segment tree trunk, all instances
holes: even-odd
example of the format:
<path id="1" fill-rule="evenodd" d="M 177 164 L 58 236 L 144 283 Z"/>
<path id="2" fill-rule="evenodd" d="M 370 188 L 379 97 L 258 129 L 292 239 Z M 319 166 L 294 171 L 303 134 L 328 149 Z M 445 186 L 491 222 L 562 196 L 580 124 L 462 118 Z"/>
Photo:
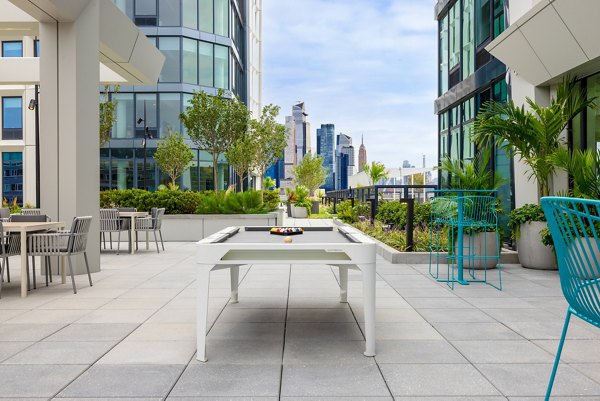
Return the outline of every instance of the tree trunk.
<path id="1" fill-rule="evenodd" d="M 215 192 L 219 192 L 218 172 L 218 154 L 213 154 L 213 172 L 214 188 Z"/>

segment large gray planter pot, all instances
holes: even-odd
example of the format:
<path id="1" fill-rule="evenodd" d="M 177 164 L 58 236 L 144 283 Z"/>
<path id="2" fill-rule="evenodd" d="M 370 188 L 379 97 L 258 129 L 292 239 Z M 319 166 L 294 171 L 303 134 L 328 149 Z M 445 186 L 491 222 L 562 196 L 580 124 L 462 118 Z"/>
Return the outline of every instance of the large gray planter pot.
<path id="1" fill-rule="evenodd" d="M 497 267 L 498 261 L 498 249 L 495 232 L 478 232 L 480 233 L 468 234 L 464 234 L 463 237 L 464 258 L 463 265 L 465 269 L 473 267 L 475 270 L 489 269 Z M 471 262 L 469 259 L 472 253 L 473 256 L 480 257 L 485 256 L 485 259 L 476 259 Z M 471 247 L 469 247 L 470 242 L 471 241 Z"/>
<path id="2" fill-rule="evenodd" d="M 288 201 L 286 205 L 287 207 L 287 215 L 288 217 L 292 217 L 292 204 L 289 202 Z"/>
<path id="3" fill-rule="evenodd" d="M 553 249 L 549 246 L 542 244 L 541 240 L 540 231 L 548 226 L 546 222 L 528 222 L 520 226 L 520 237 L 517 241 L 517 248 L 519 256 L 519 260 L 521 265 L 526 268 L 541 270 L 557 270 L 556 258 Z"/>
<path id="4" fill-rule="evenodd" d="M 296 206 L 292 206 L 292 217 L 295 218 L 307 218 L 308 216 L 308 212 L 306 208 L 307 207 L 299 206 L 301 207 Z"/>

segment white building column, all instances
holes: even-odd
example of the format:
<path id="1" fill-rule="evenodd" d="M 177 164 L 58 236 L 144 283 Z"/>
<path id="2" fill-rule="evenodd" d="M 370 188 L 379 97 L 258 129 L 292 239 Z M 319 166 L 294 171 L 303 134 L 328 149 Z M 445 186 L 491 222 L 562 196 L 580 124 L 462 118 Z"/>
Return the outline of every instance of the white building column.
<path id="1" fill-rule="evenodd" d="M 91 272 L 100 271 L 99 242 L 99 139 L 98 135 L 99 113 L 99 0 L 90 0 L 74 22 L 40 22 L 40 115 L 41 203 L 42 210 L 56 220 L 64 221 L 69 229 L 74 216 L 93 216 L 93 222 L 89 233 L 87 251 Z M 75 262 L 76 273 L 86 272 L 82 257 Z"/>

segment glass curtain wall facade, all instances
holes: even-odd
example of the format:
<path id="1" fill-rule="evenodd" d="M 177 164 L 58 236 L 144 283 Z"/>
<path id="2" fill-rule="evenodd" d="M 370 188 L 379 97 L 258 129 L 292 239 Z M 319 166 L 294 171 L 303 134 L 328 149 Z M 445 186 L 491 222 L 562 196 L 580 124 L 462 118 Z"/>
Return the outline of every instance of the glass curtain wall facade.
<path id="1" fill-rule="evenodd" d="M 506 67 L 485 50 L 485 46 L 505 29 L 506 3 L 502 0 L 438 0 L 435 10 L 438 23 L 438 97 L 435 102 L 434 106 L 438 119 L 438 148 L 440 160 L 447 157 L 456 160 L 471 161 L 480 149 L 477 149 L 471 138 L 474 119 L 483 104 L 488 100 L 507 101 L 509 89 L 506 82 Z M 491 168 L 500 173 L 507 180 L 499 192 L 503 208 L 507 213 L 514 206 L 512 176 L 512 161 L 503 150 L 495 148 L 492 152 Z M 440 170 L 439 175 L 440 188 L 452 188 L 452 178 Z"/>
<path id="2" fill-rule="evenodd" d="M 115 4 L 138 26 L 166 57 L 157 85 L 150 86 L 121 86 L 118 92 L 110 92 L 110 98 L 117 101 L 116 118 L 110 141 L 101 151 L 101 190 L 112 189 L 145 188 L 153 191 L 160 185 L 169 182 L 168 177 L 160 172 L 153 158 L 159 139 L 167 137 L 170 131 L 182 133 L 195 156 L 190 167 L 178 181 L 182 189 L 205 190 L 214 189 L 212 158 L 207 152 L 197 150 L 187 135 L 178 115 L 184 111 L 195 90 L 215 94 L 219 88 L 237 96 L 247 104 L 246 77 L 246 28 L 245 13 L 247 0 L 114 0 Z M 232 177 L 225 159 L 221 156 L 217 168 L 221 188 L 227 188 Z M 144 151 L 143 143 L 145 126 L 151 136 Z"/>
<path id="3" fill-rule="evenodd" d="M 335 190 L 335 128 L 334 124 L 322 124 L 321 127 L 316 130 L 317 134 L 317 154 L 323 156 L 323 165 L 328 173 L 327 177 L 324 183 L 321 187 L 327 191 Z"/>
<path id="4" fill-rule="evenodd" d="M 589 149 L 596 150 L 600 150 L 600 110 L 592 107 L 586 110 L 573 119 L 569 133 L 569 143 L 571 148 L 583 150 Z M 588 98 L 600 97 L 600 72 L 580 80 L 580 85 L 586 90 L 586 94 Z"/>

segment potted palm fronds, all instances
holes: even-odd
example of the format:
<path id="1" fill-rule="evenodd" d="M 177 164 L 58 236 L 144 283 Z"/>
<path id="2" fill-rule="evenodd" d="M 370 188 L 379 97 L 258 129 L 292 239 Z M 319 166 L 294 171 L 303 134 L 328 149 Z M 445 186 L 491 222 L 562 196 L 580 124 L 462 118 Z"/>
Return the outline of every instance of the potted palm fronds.
<path id="1" fill-rule="evenodd" d="M 556 96 L 551 99 L 549 106 L 541 106 L 526 97 L 527 108 L 516 106 L 513 101 L 503 102 L 486 102 L 474 122 L 474 138 L 477 144 L 495 144 L 513 157 L 517 157 L 529 166 L 530 172 L 529 179 L 535 179 L 539 198 L 552 195 L 552 178 L 557 166 L 553 155 L 565 145 L 561 135 L 572 119 L 588 107 L 595 106 L 595 98 L 587 98 L 585 91 L 578 86 L 576 80 L 566 77 L 557 87 Z M 527 210 L 514 209 L 511 213 L 511 220 L 520 224 L 513 226 L 513 238 L 517 239 L 517 247 L 522 267 L 538 269 L 557 269 L 552 247 L 543 244 L 540 232 L 547 226 L 545 222 L 538 220 L 541 209 L 537 204 L 538 209 L 527 206 Z"/>

